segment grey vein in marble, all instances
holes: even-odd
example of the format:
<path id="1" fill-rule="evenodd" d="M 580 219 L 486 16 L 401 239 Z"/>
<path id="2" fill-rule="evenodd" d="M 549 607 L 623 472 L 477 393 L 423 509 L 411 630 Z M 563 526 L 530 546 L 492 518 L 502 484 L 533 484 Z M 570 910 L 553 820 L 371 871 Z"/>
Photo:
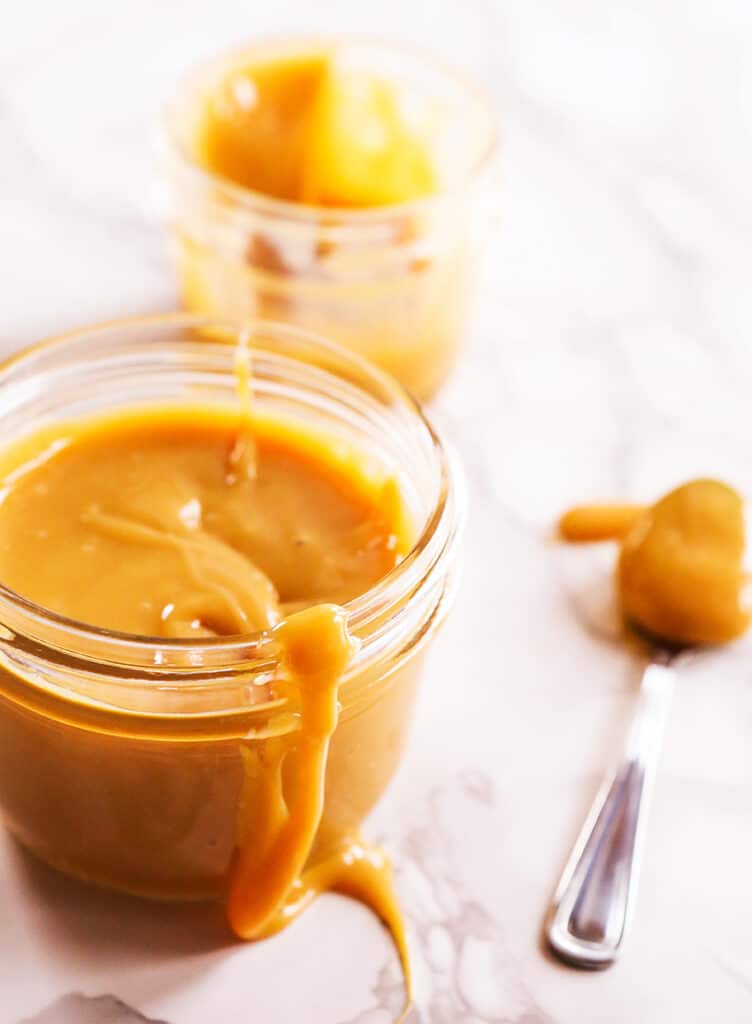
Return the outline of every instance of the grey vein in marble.
<path id="1" fill-rule="evenodd" d="M 167 1024 L 167 1022 L 146 1017 L 111 994 L 92 997 L 77 993 L 71 993 L 62 997 L 33 1017 L 22 1020 L 18 1024 Z"/>
<path id="2" fill-rule="evenodd" d="M 403 908 L 409 924 L 411 954 L 415 985 L 415 1002 L 406 1024 L 553 1024 L 553 1020 L 539 1008 L 521 980 L 518 967 L 506 946 L 501 925 L 458 878 L 454 861 L 456 854 L 453 840 L 444 823 L 445 816 L 457 814 L 458 804 L 475 803 L 488 817 L 488 834 L 494 834 L 495 787 L 492 779 L 483 772 L 468 770 L 447 787 L 437 787 L 415 814 L 408 816 L 414 823 L 396 843 L 396 871 Z M 372 993 L 374 1002 L 369 1008 L 342 1024 L 387 1024 L 401 1013 L 404 996 L 401 973 L 392 959 L 380 969 Z"/>

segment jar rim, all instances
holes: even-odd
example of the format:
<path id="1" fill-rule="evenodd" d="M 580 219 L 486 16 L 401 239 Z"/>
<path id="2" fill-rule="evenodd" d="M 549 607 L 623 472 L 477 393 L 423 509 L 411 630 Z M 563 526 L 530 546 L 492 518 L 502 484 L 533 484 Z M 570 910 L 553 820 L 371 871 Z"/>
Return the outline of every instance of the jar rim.
<path id="1" fill-rule="evenodd" d="M 500 144 L 500 132 L 492 98 L 487 89 L 450 63 L 418 46 L 396 42 L 377 36 L 352 34 L 336 36 L 318 35 L 263 37 L 254 43 L 233 46 L 199 63 L 182 74 L 163 108 L 157 139 L 157 147 L 166 157 L 174 159 L 183 171 L 198 184 L 209 185 L 228 197 L 247 214 L 265 215 L 301 226 L 320 226 L 323 218 L 337 226 L 372 228 L 396 217 L 419 215 L 428 210 L 444 205 L 476 183 L 493 163 Z M 191 81 L 244 55 L 260 54 L 276 44 L 294 49 L 357 46 L 374 46 L 414 61 L 425 67 L 438 72 L 473 97 L 478 109 L 482 111 L 487 132 L 485 145 L 460 179 L 431 194 L 381 206 L 358 208 L 335 206 L 321 206 L 279 198 L 239 184 L 202 166 L 187 153 L 172 127 L 173 114 L 186 87 Z"/>
<path id="2" fill-rule="evenodd" d="M 349 626 L 354 631 L 368 624 L 382 607 L 398 602 L 428 574 L 439 560 L 445 560 L 457 541 L 462 514 L 458 504 L 456 471 L 453 457 L 418 403 L 400 383 L 356 353 L 311 332 L 289 325 L 260 319 L 242 323 L 206 315 L 175 313 L 119 318 L 45 339 L 0 363 L 0 388 L 9 383 L 8 376 L 48 352 L 61 351 L 65 346 L 82 339 L 130 329 L 192 329 L 238 333 L 249 328 L 266 338 L 302 341 L 352 367 L 361 375 L 392 393 L 404 405 L 413 422 L 425 432 L 438 462 L 440 486 L 436 501 L 410 550 L 400 562 L 365 592 L 343 605 Z M 120 669 L 144 670 L 150 677 L 161 674 L 174 676 L 177 670 L 171 655 L 188 657 L 189 666 L 182 665 L 182 674 L 192 668 L 204 674 L 223 669 L 232 670 L 256 661 L 274 658 L 277 647 L 273 628 L 229 637 L 193 638 L 146 637 L 87 624 L 53 611 L 12 590 L 0 581 L 0 634 L 6 633 L 15 613 L 21 612 L 25 621 L 52 633 L 56 639 L 48 645 L 76 658 L 84 644 L 97 655 L 85 659 Z M 38 644 L 38 635 L 23 632 Z M 216 347 L 218 342 L 206 340 L 204 345 Z M 128 686 L 132 679 L 124 678 L 118 681 Z M 11 625 L 14 638 L 18 631 Z"/>

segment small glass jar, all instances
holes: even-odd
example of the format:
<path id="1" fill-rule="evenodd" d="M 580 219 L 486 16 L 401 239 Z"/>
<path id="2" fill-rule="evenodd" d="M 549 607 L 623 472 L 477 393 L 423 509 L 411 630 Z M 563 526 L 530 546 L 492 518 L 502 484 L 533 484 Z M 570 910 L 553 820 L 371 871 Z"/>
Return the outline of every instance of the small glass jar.
<path id="1" fill-rule="evenodd" d="M 0 585 L 0 808 L 6 825 L 23 844 L 48 863 L 73 876 L 149 897 L 189 899 L 223 898 L 236 845 L 254 844 L 254 816 L 262 811 L 264 772 L 284 747 L 284 787 L 295 786 L 298 715 L 290 697 L 274 692 L 281 665 L 273 633 L 191 641 L 139 638 L 81 624 L 50 612 Z M 345 606 L 349 628 L 361 645 L 340 686 L 341 712 L 327 761 L 324 810 L 309 864 L 325 854 L 341 836 L 357 828 L 393 776 L 404 744 L 424 655 L 450 604 L 456 578 L 461 512 L 456 476 L 442 443 L 417 406 L 393 380 L 337 347 L 288 327 L 258 323 L 250 331 L 255 407 L 260 414 L 327 432 L 395 476 L 417 528 L 415 545 L 401 563 L 367 592 Z M 237 402 L 233 347 L 215 341 L 237 338 L 240 327 L 204 318 L 179 315 L 124 321 L 64 336 L 20 355 L 0 369 L 0 422 L 4 444 L 57 421 L 120 408 L 199 403 L 227 408 Z"/>
<path id="2" fill-rule="evenodd" d="M 170 217 L 183 302 L 188 310 L 238 318 L 261 317 L 287 322 L 319 332 L 369 358 L 394 375 L 421 400 L 433 395 L 446 378 L 460 351 L 481 237 L 489 219 L 497 143 L 496 121 L 487 98 L 474 85 L 437 62 L 415 52 L 368 41 L 325 43 L 301 40 L 247 48 L 209 63 L 186 78 L 168 109 L 164 136 L 167 173 L 171 191 Z M 443 183 L 439 193 L 403 203 L 367 209 L 321 208 L 273 198 L 240 186 L 201 167 L 195 151 L 199 120 L 207 98 L 232 71 L 280 56 L 330 51 L 346 65 L 382 76 L 434 126 L 432 152 Z"/>

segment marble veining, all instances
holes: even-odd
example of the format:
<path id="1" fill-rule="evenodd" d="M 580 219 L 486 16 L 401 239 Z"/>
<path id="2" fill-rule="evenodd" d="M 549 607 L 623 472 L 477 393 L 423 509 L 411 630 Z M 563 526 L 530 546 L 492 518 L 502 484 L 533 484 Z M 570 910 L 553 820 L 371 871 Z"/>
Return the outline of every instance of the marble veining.
<path id="1" fill-rule="evenodd" d="M 406 1019 L 413 1024 L 472 1024 L 482 1021 L 491 1024 L 555 1024 L 551 1018 L 540 1010 L 520 979 L 517 966 L 506 948 L 501 927 L 484 905 L 466 893 L 453 864 L 457 854 L 456 845 L 445 823 L 458 820 L 465 805 L 471 801 L 486 819 L 484 833 L 494 835 L 495 794 L 493 780 L 483 772 L 467 771 L 449 786 L 431 790 L 422 809 L 410 813 L 412 824 L 395 849 L 399 885 L 410 926 L 410 944 L 415 976 L 415 1006 Z M 380 970 L 373 988 L 374 1005 L 341 1024 L 385 1024 L 398 1016 L 405 1000 L 400 972 L 393 958 Z"/>
<path id="2" fill-rule="evenodd" d="M 115 997 L 110 995 L 96 996 L 88 996 L 78 993 L 72 993 L 59 999 L 39 1014 L 18 1023 L 21 1024 L 167 1024 L 144 1016 Z"/>

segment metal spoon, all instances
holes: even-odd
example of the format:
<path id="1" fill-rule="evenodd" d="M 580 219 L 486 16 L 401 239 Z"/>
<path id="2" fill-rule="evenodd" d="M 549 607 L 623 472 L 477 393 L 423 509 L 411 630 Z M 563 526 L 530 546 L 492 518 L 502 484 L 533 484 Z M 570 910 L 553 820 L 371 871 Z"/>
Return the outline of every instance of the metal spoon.
<path id="1" fill-rule="evenodd" d="M 594 969 L 608 967 L 618 956 L 629 926 L 634 906 L 651 793 L 673 691 L 675 671 L 669 666 L 673 655 L 660 651 L 643 673 L 639 696 L 622 759 L 616 770 L 605 778 L 581 830 L 554 896 L 545 933 L 554 952 L 566 962 L 579 967 Z"/>

